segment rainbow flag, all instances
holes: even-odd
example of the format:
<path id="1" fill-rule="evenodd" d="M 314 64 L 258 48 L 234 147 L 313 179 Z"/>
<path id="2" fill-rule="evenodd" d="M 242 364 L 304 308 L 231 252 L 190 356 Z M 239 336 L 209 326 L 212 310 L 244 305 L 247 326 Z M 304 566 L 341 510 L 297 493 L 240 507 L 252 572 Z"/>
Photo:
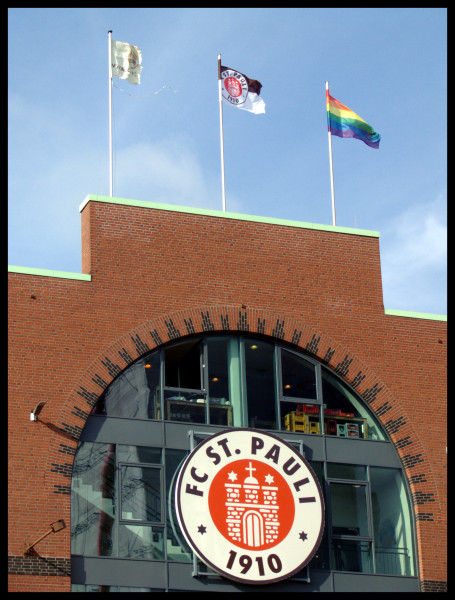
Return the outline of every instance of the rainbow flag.
<path id="1" fill-rule="evenodd" d="M 326 89 L 328 128 L 332 135 L 344 138 L 352 138 L 359 139 L 372 148 L 379 148 L 379 144 L 381 137 L 377 132 L 358 115 L 343 104 L 331 96 Z"/>

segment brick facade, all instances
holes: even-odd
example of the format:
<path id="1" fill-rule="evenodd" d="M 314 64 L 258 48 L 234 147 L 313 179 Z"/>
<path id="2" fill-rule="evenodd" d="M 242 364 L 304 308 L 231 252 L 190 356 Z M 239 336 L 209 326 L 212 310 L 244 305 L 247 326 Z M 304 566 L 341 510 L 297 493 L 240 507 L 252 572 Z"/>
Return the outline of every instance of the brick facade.
<path id="1" fill-rule="evenodd" d="M 396 447 L 408 477 L 416 521 L 421 591 L 446 590 L 446 350 L 446 323 L 439 320 L 391 315 L 384 312 L 378 236 L 334 228 L 275 222 L 206 211 L 194 211 L 91 197 L 82 210 L 82 273 L 91 274 L 88 279 L 9 272 L 9 550 L 10 591 L 68 591 L 70 587 L 70 484 L 74 451 L 90 409 L 115 376 L 144 353 L 164 343 L 194 333 L 213 331 L 246 331 L 263 334 L 293 344 L 329 366 L 355 388 L 383 424 Z M 24 545 L 41 537 L 56 519 L 65 519 L 67 528 L 42 540 L 30 556 L 23 556 Z M 29 421 L 29 413 L 40 400 L 47 401 L 37 423 Z"/>

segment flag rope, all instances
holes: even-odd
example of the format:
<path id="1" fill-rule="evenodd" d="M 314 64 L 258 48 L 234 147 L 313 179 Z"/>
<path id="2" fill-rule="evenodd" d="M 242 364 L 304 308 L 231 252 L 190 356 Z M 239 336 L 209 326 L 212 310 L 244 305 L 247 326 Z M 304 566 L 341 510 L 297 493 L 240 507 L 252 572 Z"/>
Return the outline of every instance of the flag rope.
<path id="1" fill-rule="evenodd" d="M 124 89 L 117 86 L 117 85 L 113 84 L 113 88 L 114 87 L 120 91 L 121 91 L 132 97 L 143 98 L 148 98 L 156 95 L 163 91 L 164 89 L 168 89 L 172 91 L 174 93 L 179 93 L 179 90 L 175 90 L 170 86 L 165 85 L 156 91 L 150 94 L 140 95 L 134 94 L 134 95 L 128 92 Z"/>

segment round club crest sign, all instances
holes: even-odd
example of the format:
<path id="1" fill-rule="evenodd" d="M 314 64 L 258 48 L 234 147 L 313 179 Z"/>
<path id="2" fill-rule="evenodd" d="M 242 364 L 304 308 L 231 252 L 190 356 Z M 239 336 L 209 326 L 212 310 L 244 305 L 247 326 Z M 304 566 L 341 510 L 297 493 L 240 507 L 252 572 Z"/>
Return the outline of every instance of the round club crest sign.
<path id="1" fill-rule="evenodd" d="M 236 429 L 215 434 L 198 445 L 183 464 L 177 478 L 175 497 L 176 512 L 181 530 L 193 551 L 207 565 L 225 577 L 245 583 L 256 584 L 267 584 L 287 578 L 299 571 L 310 561 L 320 544 L 324 525 L 324 502 L 318 481 L 308 462 L 289 444 L 274 435 L 253 429 Z"/>
<path id="2" fill-rule="evenodd" d="M 221 84 L 223 98 L 228 102 L 234 105 L 239 105 L 244 103 L 248 95 L 248 83 L 246 77 L 240 73 L 231 69 L 225 69 L 221 73 L 222 86 Z"/>

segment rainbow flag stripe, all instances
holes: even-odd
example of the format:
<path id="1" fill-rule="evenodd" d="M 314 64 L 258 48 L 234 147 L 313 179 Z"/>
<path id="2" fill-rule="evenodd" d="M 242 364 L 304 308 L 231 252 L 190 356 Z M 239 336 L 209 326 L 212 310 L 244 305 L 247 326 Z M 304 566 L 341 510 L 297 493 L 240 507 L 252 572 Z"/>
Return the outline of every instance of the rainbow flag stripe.
<path id="1" fill-rule="evenodd" d="M 326 93 L 327 105 L 327 114 L 329 131 L 334 135 L 344 138 L 352 138 L 359 139 L 372 148 L 379 148 L 379 144 L 381 137 L 377 132 L 358 115 L 343 104 L 331 96 L 327 89 Z"/>

